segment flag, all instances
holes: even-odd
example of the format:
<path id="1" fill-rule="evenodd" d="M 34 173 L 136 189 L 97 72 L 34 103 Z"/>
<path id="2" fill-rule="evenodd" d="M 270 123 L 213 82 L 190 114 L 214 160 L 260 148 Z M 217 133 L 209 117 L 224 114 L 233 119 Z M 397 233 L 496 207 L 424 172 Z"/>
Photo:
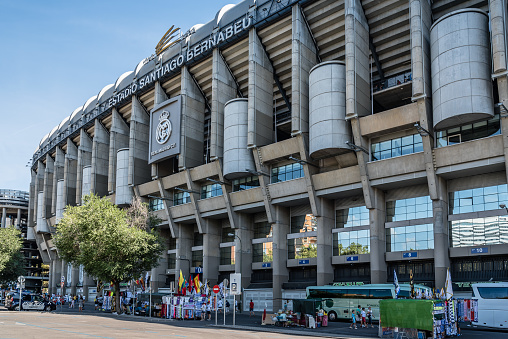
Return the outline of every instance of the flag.
<path id="1" fill-rule="evenodd" d="M 183 275 L 181 270 L 180 269 L 180 274 L 178 284 L 178 293 L 180 294 L 182 290 L 182 287 L 184 283 L 184 280 Z"/>
<path id="2" fill-rule="evenodd" d="M 145 289 L 145 283 L 142 277 L 140 277 L 140 282 L 142 291 L 146 290 Z"/>
<path id="3" fill-rule="evenodd" d="M 192 293 L 192 291 L 194 287 L 194 279 L 193 281 L 191 274 L 189 277 L 189 282 L 188 287 L 189 293 Z"/>
<path id="4" fill-rule="evenodd" d="M 439 298 L 443 300 L 445 299 L 445 295 L 444 290 L 442 287 L 439 294 Z"/>
<path id="5" fill-rule="evenodd" d="M 149 272 L 146 272 L 145 279 L 146 288 L 150 288 L 150 277 Z"/>
<path id="6" fill-rule="evenodd" d="M 453 296 L 453 290 L 452 285 L 451 276 L 449 268 L 447 270 L 447 275 L 445 285 L 445 298 L 446 300 L 450 300 Z"/>
<path id="7" fill-rule="evenodd" d="M 398 297 L 398 295 L 400 291 L 400 287 L 398 281 L 397 274 L 396 276 L 396 272 L 394 269 L 394 278 L 395 294 L 395 299 L 399 298 Z"/>
<path id="8" fill-rule="evenodd" d="M 195 289 L 197 294 L 199 294 L 201 289 L 200 286 L 199 273 L 195 276 L 194 281 Z"/>
<path id="9" fill-rule="evenodd" d="M 414 284 L 413 273 L 411 268 L 410 273 L 410 286 L 411 294 L 410 292 L 411 299 L 415 299 L 415 295 Z"/>
<path id="10" fill-rule="evenodd" d="M 204 292 L 205 296 L 208 296 L 209 294 L 209 290 L 208 281 L 206 278 L 204 286 Z"/>

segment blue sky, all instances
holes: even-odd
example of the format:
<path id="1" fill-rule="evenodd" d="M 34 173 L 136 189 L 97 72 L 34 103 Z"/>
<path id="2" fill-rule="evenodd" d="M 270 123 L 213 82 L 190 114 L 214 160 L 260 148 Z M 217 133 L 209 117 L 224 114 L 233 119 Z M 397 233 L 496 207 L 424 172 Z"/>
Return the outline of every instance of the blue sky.
<path id="1" fill-rule="evenodd" d="M 97 94 L 105 86 L 114 82 L 123 73 L 134 69 L 138 62 L 154 53 L 155 46 L 164 33 L 173 24 L 184 32 L 194 25 L 210 21 L 223 6 L 230 3 L 235 4 L 240 0 L 225 1 L 221 0 L 163 1 L 156 0 L 140 1 L 127 0 L 121 1 L 54 1 L 0 0 L 0 188 L 29 190 L 30 172 L 26 166 L 42 137 L 91 97 Z"/>

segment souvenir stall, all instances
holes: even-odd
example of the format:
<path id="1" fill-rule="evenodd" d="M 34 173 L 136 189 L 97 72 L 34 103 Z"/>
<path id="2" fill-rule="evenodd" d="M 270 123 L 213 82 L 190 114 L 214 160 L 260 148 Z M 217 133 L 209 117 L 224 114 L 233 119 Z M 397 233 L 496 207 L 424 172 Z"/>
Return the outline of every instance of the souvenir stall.
<path id="1" fill-rule="evenodd" d="M 315 328 L 323 326 L 328 326 L 328 316 L 322 308 L 322 299 L 293 299 L 291 300 L 285 300 L 283 304 L 284 308 L 273 314 L 263 314 L 262 325 L 267 325 L 269 324 L 277 326 L 287 327 L 298 326 L 309 328 Z M 286 305 L 292 304 L 292 309 Z"/>
<path id="2" fill-rule="evenodd" d="M 428 338 L 439 339 L 448 336 L 453 336 L 457 335 L 457 324 L 456 301 L 412 299 L 391 299 L 391 300 L 380 300 L 380 337 L 392 337 L 396 335 L 403 335 L 409 338 L 414 338 L 423 339 Z"/>
<path id="3" fill-rule="evenodd" d="M 202 313 L 202 305 L 210 303 L 210 298 L 208 298 L 204 295 L 194 295 L 192 296 L 167 296 L 163 297 L 162 302 L 162 307 L 163 311 L 161 316 L 165 318 L 186 320 L 193 319 L 201 319 Z"/>

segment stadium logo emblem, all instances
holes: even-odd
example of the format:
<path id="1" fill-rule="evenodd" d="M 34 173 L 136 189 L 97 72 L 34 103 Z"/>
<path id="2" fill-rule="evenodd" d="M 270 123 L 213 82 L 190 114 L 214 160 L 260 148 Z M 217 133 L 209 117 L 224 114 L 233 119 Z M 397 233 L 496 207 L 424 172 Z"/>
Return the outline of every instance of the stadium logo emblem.
<path id="1" fill-rule="evenodd" d="M 156 139 L 157 143 L 161 144 L 161 145 L 167 142 L 171 135 L 172 131 L 172 125 L 168 118 L 169 118 L 169 112 L 165 111 L 163 111 L 159 117 L 159 123 L 157 127 L 156 134 Z"/>

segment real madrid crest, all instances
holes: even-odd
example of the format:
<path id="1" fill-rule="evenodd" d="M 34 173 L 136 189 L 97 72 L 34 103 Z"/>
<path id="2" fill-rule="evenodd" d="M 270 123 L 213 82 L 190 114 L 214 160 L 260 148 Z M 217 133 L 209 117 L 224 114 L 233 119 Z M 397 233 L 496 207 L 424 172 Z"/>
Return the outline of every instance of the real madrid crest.
<path id="1" fill-rule="evenodd" d="M 156 130 L 156 141 L 161 145 L 167 142 L 169 139 L 171 135 L 172 131 L 172 127 L 171 123 L 169 119 L 170 113 L 166 111 L 163 111 L 159 117 L 159 123 Z"/>

